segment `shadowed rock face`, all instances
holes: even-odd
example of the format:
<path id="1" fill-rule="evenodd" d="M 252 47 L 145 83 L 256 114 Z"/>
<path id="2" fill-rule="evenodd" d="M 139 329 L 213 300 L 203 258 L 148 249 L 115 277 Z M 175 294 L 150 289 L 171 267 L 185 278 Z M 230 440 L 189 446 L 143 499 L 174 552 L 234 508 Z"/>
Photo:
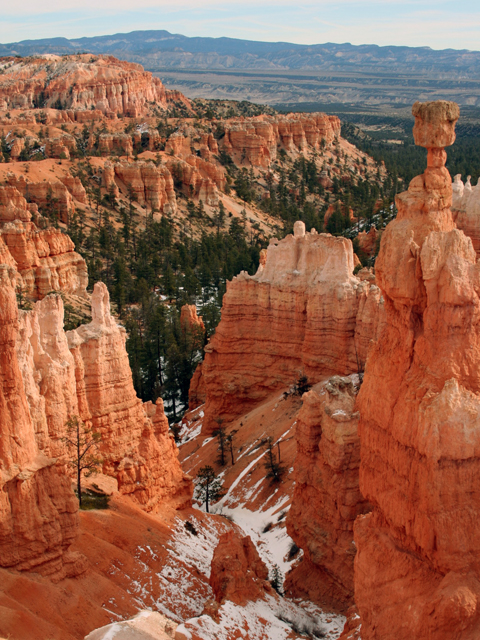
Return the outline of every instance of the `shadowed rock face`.
<path id="1" fill-rule="evenodd" d="M 378 287 L 353 276 L 354 259 L 351 241 L 344 238 L 336 238 L 326 234 L 306 233 L 303 222 L 296 222 L 294 235 L 290 235 L 281 241 L 273 240 L 254 277 L 243 272 L 228 283 L 223 302 L 222 319 L 212 339 L 205 349 L 206 353 L 202 368 L 206 391 L 205 430 L 215 429 L 215 419 L 220 416 L 227 421 L 247 411 L 274 390 L 288 387 L 304 372 L 313 383 L 329 375 L 354 373 L 365 363 L 368 346 L 381 325 L 383 304 Z"/>
<path id="2" fill-rule="evenodd" d="M 355 547 L 353 541 L 353 525 L 357 516 L 369 511 L 369 506 L 361 494 L 359 488 L 360 444 L 357 431 L 359 415 L 355 405 L 357 391 L 349 377 L 334 376 L 326 383 L 311 390 L 303 396 L 303 405 L 298 416 L 295 429 L 297 452 L 295 463 L 295 489 L 287 519 L 287 531 L 304 553 L 302 560 L 287 576 L 285 588 L 291 595 L 308 599 L 344 611 L 353 601 Z"/>
<path id="3" fill-rule="evenodd" d="M 467 640 L 479 637 L 480 553 L 478 476 L 480 472 L 480 431 L 478 427 L 480 380 L 480 274 L 471 240 L 455 227 L 451 213 L 452 183 L 445 165 L 445 145 L 454 143 L 454 127 L 459 108 L 450 102 L 414 104 L 415 125 L 414 132 L 416 143 L 428 148 L 428 165 L 424 174 L 413 179 L 408 190 L 397 197 L 398 216 L 385 230 L 376 264 L 377 280 L 385 298 L 386 327 L 368 355 L 365 377 L 358 399 L 360 413 L 359 432 L 361 444 L 360 489 L 373 506 L 372 512 L 356 521 L 355 599 L 362 619 L 361 637 L 365 640 L 426 638 Z"/>

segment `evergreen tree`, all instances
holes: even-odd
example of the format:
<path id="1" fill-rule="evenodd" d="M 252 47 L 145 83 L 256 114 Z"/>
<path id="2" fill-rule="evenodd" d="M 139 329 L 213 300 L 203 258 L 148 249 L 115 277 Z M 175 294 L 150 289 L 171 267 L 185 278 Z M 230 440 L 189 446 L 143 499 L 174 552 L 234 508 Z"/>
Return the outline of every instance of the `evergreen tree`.
<path id="1" fill-rule="evenodd" d="M 222 483 L 221 479 L 217 477 L 212 467 L 207 465 L 201 468 L 197 474 L 196 479 L 195 494 L 195 498 L 201 502 L 202 504 L 205 503 L 206 512 L 209 513 L 209 505 L 224 496 L 226 492 L 222 489 Z"/>
<path id="2" fill-rule="evenodd" d="M 226 465 L 225 464 L 225 458 L 227 447 L 227 436 L 226 431 L 224 426 L 222 426 L 223 420 L 222 418 L 217 418 L 216 421 L 218 425 L 217 429 L 213 431 L 213 436 L 217 438 L 218 448 L 218 456 L 216 462 L 222 466 Z"/>
<path id="3" fill-rule="evenodd" d="M 266 478 L 271 480 L 272 483 L 280 482 L 286 470 L 286 469 L 280 462 L 274 449 L 275 445 L 272 437 L 270 436 L 265 440 L 266 454 L 266 460 L 264 464 L 267 473 Z"/>
<path id="4" fill-rule="evenodd" d="M 102 463 L 102 459 L 96 454 L 101 438 L 101 434 L 96 432 L 76 416 L 69 418 L 66 424 L 66 436 L 62 438 L 62 442 L 66 445 L 68 452 L 70 458 L 68 462 L 75 470 L 77 478 L 77 489 L 80 509 L 82 506 L 82 495 L 81 484 L 82 474 L 89 476 L 99 469 Z"/>

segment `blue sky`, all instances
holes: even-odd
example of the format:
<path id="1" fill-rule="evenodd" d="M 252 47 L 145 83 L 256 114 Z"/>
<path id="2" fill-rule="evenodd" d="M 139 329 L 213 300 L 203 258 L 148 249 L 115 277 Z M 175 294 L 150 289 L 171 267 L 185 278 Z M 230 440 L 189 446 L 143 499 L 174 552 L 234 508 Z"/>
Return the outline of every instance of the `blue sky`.
<path id="1" fill-rule="evenodd" d="M 480 49 L 480 1 L 465 0 L 460 4 L 438 0 L 372 0 L 368 1 L 350 0 L 275 0 L 246 0 L 234 3 L 216 0 L 23 0 L 17 3 L 6 0 L 0 0 L 0 42 L 5 43 L 20 40 L 62 36 L 72 38 L 146 29 L 164 29 L 189 36 L 225 36 L 264 41 L 286 41 L 307 44 L 327 42 L 350 42 L 354 44 L 372 43 L 382 45 L 429 46 L 433 48 Z"/>

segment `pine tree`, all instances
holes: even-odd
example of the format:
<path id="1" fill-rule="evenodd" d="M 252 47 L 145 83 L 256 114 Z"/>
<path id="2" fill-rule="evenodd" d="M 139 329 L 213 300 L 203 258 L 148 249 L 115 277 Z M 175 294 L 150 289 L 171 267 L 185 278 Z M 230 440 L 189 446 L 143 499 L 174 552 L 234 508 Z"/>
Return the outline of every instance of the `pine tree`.
<path id="1" fill-rule="evenodd" d="M 265 468 L 267 472 L 266 478 L 271 480 L 272 483 L 280 482 L 283 476 L 286 471 L 286 468 L 280 464 L 280 462 L 274 449 L 275 445 L 272 437 L 270 436 L 265 440 L 266 454 L 266 460 L 264 464 Z"/>
<path id="2" fill-rule="evenodd" d="M 199 500 L 202 504 L 205 503 L 206 511 L 209 514 L 209 505 L 224 496 L 226 492 L 222 489 L 222 483 L 221 479 L 217 477 L 212 467 L 208 465 L 199 470 L 196 477 L 195 498 Z"/>
<path id="3" fill-rule="evenodd" d="M 87 477 L 99 469 L 102 463 L 102 459 L 95 454 L 101 441 L 101 434 L 95 431 L 84 423 L 79 417 L 75 416 L 69 419 L 66 424 L 66 436 L 61 439 L 64 444 L 66 444 L 70 459 L 68 463 L 75 469 L 77 477 L 77 489 L 80 509 L 82 506 L 82 502 L 81 479 L 84 472 Z"/>
<path id="4" fill-rule="evenodd" d="M 217 438 L 218 446 L 218 456 L 216 462 L 222 466 L 226 465 L 225 464 L 225 457 L 227 446 L 227 436 L 226 431 L 224 426 L 222 426 L 223 420 L 222 418 L 217 418 L 216 421 L 218 425 L 217 429 L 213 431 L 213 436 Z"/>
<path id="5" fill-rule="evenodd" d="M 226 444 L 231 456 L 231 461 L 232 467 L 235 463 L 234 454 L 234 438 L 238 430 L 237 431 L 236 429 L 231 431 L 231 433 L 226 436 Z"/>

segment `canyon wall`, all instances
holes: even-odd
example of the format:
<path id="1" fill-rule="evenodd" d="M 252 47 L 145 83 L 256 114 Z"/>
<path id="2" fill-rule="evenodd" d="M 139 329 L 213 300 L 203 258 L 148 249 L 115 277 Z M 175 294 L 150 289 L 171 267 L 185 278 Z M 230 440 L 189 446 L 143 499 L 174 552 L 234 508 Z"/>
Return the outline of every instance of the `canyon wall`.
<path id="1" fill-rule="evenodd" d="M 410 640 L 414 638 L 472 640 L 480 636 L 480 536 L 477 524 L 480 514 L 478 479 L 480 471 L 480 431 L 478 427 L 480 382 L 480 272 L 472 240 L 455 227 L 451 211 L 453 183 L 445 167 L 446 155 L 444 148 L 455 141 L 454 125 L 460 114 L 456 104 L 443 101 L 413 105 L 415 143 L 428 149 L 427 170 L 412 180 L 408 190 L 397 197 L 398 216 L 384 231 L 376 267 L 377 280 L 385 298 L 386 327 L 369 353 L 364 380 L 358 399 L 360 413 L 359 432 L 361 443 L 360 489 L 374 510 L 356 520 L 355 600 L 361 617 L 362 640 Z"/>
<path id="2" fill-rule="evenodd" d="M 143 206 L 147 206 L 159 212 L 172 214 L 176 212 L 177 206 L 172 175 L 165 166 L 157 166 L 151 162 L 128 162 L 114 163 L 112 172 L 112 165 L 107 162 L 103 174 L 103 184 L 109 190 L 112 186 L 114 190 L 118 189 L 115 178 L 122 182 L 126 192 L 130 193 L 134 201 Z"/>
<path id="3" fill-rule="evenodd" d="M 296 222 L 294 235 L 290 235 L 280 241 L 272 240 L 256 274 L 252 277 L 243 272 L 228 283 L 222 309 L 222 318 L 213 337 L 206 347 L 202 371 L 206 392 L 206 403 L 204 427 L 207 432 L 215 428 L 215 418 L 222 417 L 226 422 L 247 411 L 274 390 L 291 386 L 303 372 L 311 382 L 317 382 L 328 375 L 353 373 L 363 369 L 370 341 L 375 338 L 382 324 L 383 304 L 379 288 L 368 280 L 361 280 L 353 275 L 354 258 L 351 240 L 326 234 L 306 233 L 303 222 Z"/>
<path id="4" fill-rule="evenodd" d="M 353 527 L 356 516 L 369 512 L 369 506 L 359 491 L 360 444 L 357 430 L 359 414 L 355 406 L 357 389 L 349 377 L 334 376 L 325 383 L 303 395 L 303 404 L 296 423 L 295 434 L 297 451 L 294 468 L 295 489 L 287 519 L 287 532 L 304 552 L 301 562 L 286 576 L 285 589 L 291 596 L 307 599 L 343 611 L 353 603 L 355 546 L 353 540 Z"/>
<path id="5" fill-rule="evenodd" d="M 237 118 L 226 121 L 225 126 L 225 135 L 220 142 L 220 147 L 234 158 L 237 164 L 249 163 L 253 166 L 268 168 L 271 161 L 276 159 L 278 146 L 282 146 L 286 151 L 298 151 L 303 152 L 309 148 L 318 150 L 321 146 L 332 142 L 340 135 L 341 125 L 339 118 L 321 113 L 303 114 L 292 113 L 287 115 L 269 116 L 264 115 L 248 118 Z"/>

